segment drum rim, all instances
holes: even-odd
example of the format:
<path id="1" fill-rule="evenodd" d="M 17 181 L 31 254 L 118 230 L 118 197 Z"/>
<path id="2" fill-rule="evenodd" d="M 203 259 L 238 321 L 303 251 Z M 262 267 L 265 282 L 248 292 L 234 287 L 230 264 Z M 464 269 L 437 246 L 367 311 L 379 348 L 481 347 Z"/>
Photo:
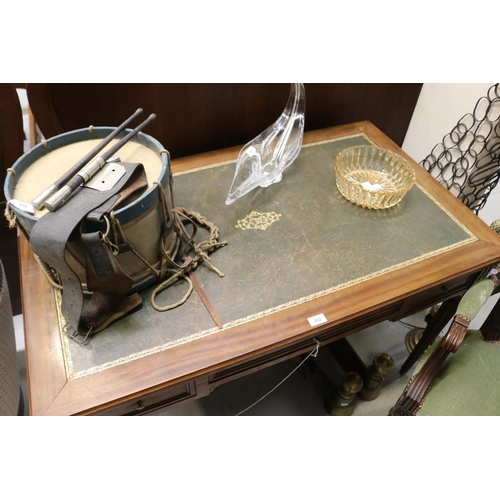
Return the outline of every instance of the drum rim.
<path id="1" fill-rule="evenodd" d="M 86 127 L 62 133 L 52 137 L 38 144 L 18 158 L 7 173 L 4 184 L 4 194 L 7 204 L 13 199 L 12 195 L 16 182 L 15 171 L 23 166 L 23 171 L 36 161 L 51 152 L 61 147 L 80 142 L 89 138 L 86 134 L 97 134 L 92 138 L 103 139 L 116 128 L 102 125 L 97 127 Z M 124 224 L 135 219 L 133 214 L 142 208 L 147 209 L 154 204 L 152 198 L 158 187 L 153 184 L 138 198 L 115 212 L 115 216 Z M 162 157 L 162 164 L 160 172 L 156 180 L 160 180 L 162 187 L 166 188 L 169 177 L 169 156 L 166 150 L 158 140 L 146 133 L 140 132 L 130 140 L 148 147 L 153 146 Z M 17 217 L 30 221 L 32 227 L 40 218 L 20 210 L 13 205 L 9 205 L 10 209 L 14 211 Z M 133 129 L 126 129 L 116 136 L 120 139 Z M 63 141 L 67 138 L 74 138 L 75 136 L 83 139 L 76 141 Z M 25 166 L 26 160 L 35 157 L 31 162 Z M 149 201 L 146 207 L 144 201 Z"/>

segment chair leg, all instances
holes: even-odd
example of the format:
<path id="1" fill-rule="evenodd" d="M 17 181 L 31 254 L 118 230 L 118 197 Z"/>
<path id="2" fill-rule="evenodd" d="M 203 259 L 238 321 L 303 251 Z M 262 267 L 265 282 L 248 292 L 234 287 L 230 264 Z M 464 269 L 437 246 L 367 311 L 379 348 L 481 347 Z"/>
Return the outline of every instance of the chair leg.
<path id="1" fill-rule="evenodd" d="M 441 304 L 436 314 L 431 320 L 427 326 L 421 338 L 400 369 L 400 374 L 405 374 L 418 360 L 426 350 L 434 341 L 446 325 L 453 317 L 458 307 L 461 297 L 457 296 L 447 300 Z"/>

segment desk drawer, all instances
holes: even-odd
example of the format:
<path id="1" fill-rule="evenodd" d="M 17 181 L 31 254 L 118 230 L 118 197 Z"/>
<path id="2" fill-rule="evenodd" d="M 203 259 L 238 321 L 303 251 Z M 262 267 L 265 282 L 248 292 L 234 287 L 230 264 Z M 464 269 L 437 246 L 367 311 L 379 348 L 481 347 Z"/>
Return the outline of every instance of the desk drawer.
<path id="1" fill-rule="evenodd" d="M 143 395 L 134 398 L 111 407 L 102 410 L 92 414 L 98 416 L 140 415 L 148 413 L 164 407 L 169 406 L 182 401 L 195 398 L 197 394 L 195 381 L 180 384 Z"/>
<path id="2" fill-rule="evenodd" d="M 209 377 L 209 384 L 212 389 L 219 385 L 268 367 L 296 356 L 310 352 L 316 347 L 316 343 L 314 339 L 309 339 L 289 345 L 268 353 L 266 355 L 243 362 L 213 373 Z M 341 325 L 330 328 L 318 333 L 315 337 L 324 345 L 337 340 L 372 325 L 395 316 L 402 306 L 402 302 L 397 302 L 375 312 L 369 313 Z"/>
<path id="3" fill-rule="evenodd" d="M 407 315 L 418 312 L 457 295 L 463 295 L 482 275 L 483 271 L 466 276 L 463 276 L 450 281 L 442 285 L 437 286 L 420 293 L 405 302 L 404 314 Z"/>
<path id="4" fill-rule="evenodd" d="M 209 376 L 208 381 L 211 391 L 219 385 L 236 379 L 266 368 L 294 357 L 311 351 L 315 348 L 316 344 L 315 340 L 310 339 L 269 353 L 264 356 L 254 358 L 242 363 L 237 364 L 225 369 L 213 373 Z"/>

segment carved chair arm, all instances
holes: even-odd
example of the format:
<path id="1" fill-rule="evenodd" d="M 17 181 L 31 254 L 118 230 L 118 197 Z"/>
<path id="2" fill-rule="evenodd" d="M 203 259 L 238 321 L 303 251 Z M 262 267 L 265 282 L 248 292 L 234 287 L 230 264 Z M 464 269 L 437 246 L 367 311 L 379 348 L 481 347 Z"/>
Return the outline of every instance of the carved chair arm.
<path id="1" fill-rule="evenodd" d="M 493 275 L 476 283 L 465 293 L 460 302 L 454 319 L 447 333 L 426 361 L 418 373 L 411 379 L 402 395 L 389 413 L 390 416 L 415 416 L 422 405 L 426 395 L 430 389 L 432 383 L 444 362 L 450 354 L 456 352 L 464 340 L 469 324 L 490 297 L 498 283 L 497 277 Z"/>

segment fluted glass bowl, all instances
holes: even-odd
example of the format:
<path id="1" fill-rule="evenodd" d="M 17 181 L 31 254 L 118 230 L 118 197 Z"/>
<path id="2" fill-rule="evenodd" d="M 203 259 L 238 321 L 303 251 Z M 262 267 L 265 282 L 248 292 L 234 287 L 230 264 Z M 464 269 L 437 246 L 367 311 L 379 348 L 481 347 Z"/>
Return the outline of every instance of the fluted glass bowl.
<path id="1" fill-rule="evenodd" d="M 343 150 L 334 158 L 334 165 L 336 173 L 336 184 L 341 194 L 350 201 L 361 206 L 372 209 L 382 209 L 391 207 L 400 202 L 415 182 L 415 171 L 409 162 L 400 156 L 390 151 L 371 146 L 355 146 Z"/>

